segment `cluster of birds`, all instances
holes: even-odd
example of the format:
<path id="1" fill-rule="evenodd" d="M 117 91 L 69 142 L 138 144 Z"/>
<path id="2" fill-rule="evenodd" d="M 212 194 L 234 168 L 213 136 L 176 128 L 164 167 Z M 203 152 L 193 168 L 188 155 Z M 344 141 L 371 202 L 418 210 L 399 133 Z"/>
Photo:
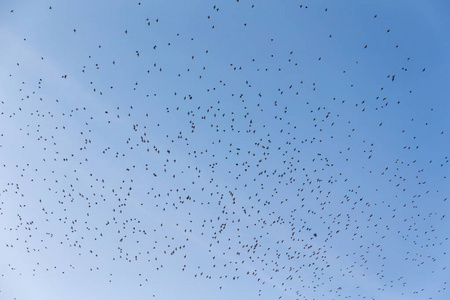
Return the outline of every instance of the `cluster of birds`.
<path id="1" fill-rule="evenodd" d="M 335 14 L 337 4 L 272 3 L 232 0 L 216 5 L 198 3 L 194 13 L 203 16 L 201 20 L 190 19 L 188 2 L 168 12 L 145 2 L 118 4 L 116 10 L 90 28 L 81 21 L 95 13 L 95 5 L 83 14 L 83 3 L 46 5 L 28 9 L 40 17 L 31 16 L 20 2 L 10 2 L 4 22 L 19 23 L 28 18 L 9 39 L 13 47 L 1 73 L 4 90 L 1 96 L 1 176 L 0 189 L 1 279 L 25 283 L 36 279 L 50 280 L 49 272 L 64 281 L 65 276 L 76 282 L 95 275 L 96 284 L 106 290 L 117 284 L 137 297 L 168 299 L 174 295 L 160 281 L 167 277 L 168 285 L 188 295 L 182 281 L 199 282 L 202 289 L 212 288 L 212 294 L 185 297 L 194 299 L 228 298 L 239 288 L 242 299 L 448 299 L 448 223 L 447 219 L 448 125 L 437 102 L 425 102 L 414 94 L 429 74 L 422 62 L 414 58 L 414 49 L 402 50 L 402 44 L 395 41 L 395 25 L 389 26 L 376 9 L 357 18 L 374 33 L 358 33 L 357 25 L 300 28 L 301 22 L 320 24 Z M 21 299 L 19 291 L 1 284 L 0 298 Z M 288 25 L 298 30 L 299 42 L 283 33 Z M 264 19 L 269 10 L 276 21 Z"/>

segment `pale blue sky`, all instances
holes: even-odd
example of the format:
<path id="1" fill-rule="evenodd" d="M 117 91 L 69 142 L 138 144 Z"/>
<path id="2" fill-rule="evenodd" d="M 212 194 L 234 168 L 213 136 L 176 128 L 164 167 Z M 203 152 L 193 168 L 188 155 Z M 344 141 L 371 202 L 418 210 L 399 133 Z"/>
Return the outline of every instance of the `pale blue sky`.
<path id="1" fill-rule="evenodd" d="M 348 299 L 449 299 L 448 215 L 450 127 L 447 93 L 450 45 L 450 5 L 445 1 L 259 1 L 109 1 L 8 1 L 0 1 L 0 221 L 0 299 Z"/>

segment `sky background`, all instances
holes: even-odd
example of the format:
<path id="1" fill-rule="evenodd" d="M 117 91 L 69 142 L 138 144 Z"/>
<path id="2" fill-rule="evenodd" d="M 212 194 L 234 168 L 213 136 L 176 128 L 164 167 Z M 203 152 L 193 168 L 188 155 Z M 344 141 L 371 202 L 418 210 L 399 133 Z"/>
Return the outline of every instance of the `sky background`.
<path id="1" fill-rule="evenodd" d="M 409 299 L 449 299 L 449 192 L 450 106 L 447 93 L 450 63 L 450 5 L 448 1 L 215 1 L 54 1 L 6 0 L 0 2 L 0 299 Z"/>

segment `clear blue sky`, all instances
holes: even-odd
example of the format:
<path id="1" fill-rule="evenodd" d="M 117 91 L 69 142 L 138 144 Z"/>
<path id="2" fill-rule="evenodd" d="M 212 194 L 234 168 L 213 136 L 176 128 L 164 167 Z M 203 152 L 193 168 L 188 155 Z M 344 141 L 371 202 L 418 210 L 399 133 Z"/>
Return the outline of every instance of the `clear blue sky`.
<path id="1" fill-rule="evenodd" d="M 450 4 L 446 1 L 214 1 L 56 1 L 4 0 L 0 6 L 0 299 L 196 299 L 450 299 L 449 289 L 449 190 L 450 108 L 447 92 L 450 63 Z"/>

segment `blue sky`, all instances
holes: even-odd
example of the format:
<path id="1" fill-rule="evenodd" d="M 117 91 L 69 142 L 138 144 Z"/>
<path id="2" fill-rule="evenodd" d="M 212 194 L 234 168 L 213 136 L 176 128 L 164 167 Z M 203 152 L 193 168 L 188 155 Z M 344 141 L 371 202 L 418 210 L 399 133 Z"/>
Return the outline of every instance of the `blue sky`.
<path id="1" fill-rule="evenodd" d="M 0 217 L 0 299 L 416 299 L 448 299 L 449 257 L 448 187 L 449 109 L 447 97 L 450 39 L 448 15 L 450 7 L 446 1 L 318 1 L 169 1 L 19 1 L 0 2 Z"/>

